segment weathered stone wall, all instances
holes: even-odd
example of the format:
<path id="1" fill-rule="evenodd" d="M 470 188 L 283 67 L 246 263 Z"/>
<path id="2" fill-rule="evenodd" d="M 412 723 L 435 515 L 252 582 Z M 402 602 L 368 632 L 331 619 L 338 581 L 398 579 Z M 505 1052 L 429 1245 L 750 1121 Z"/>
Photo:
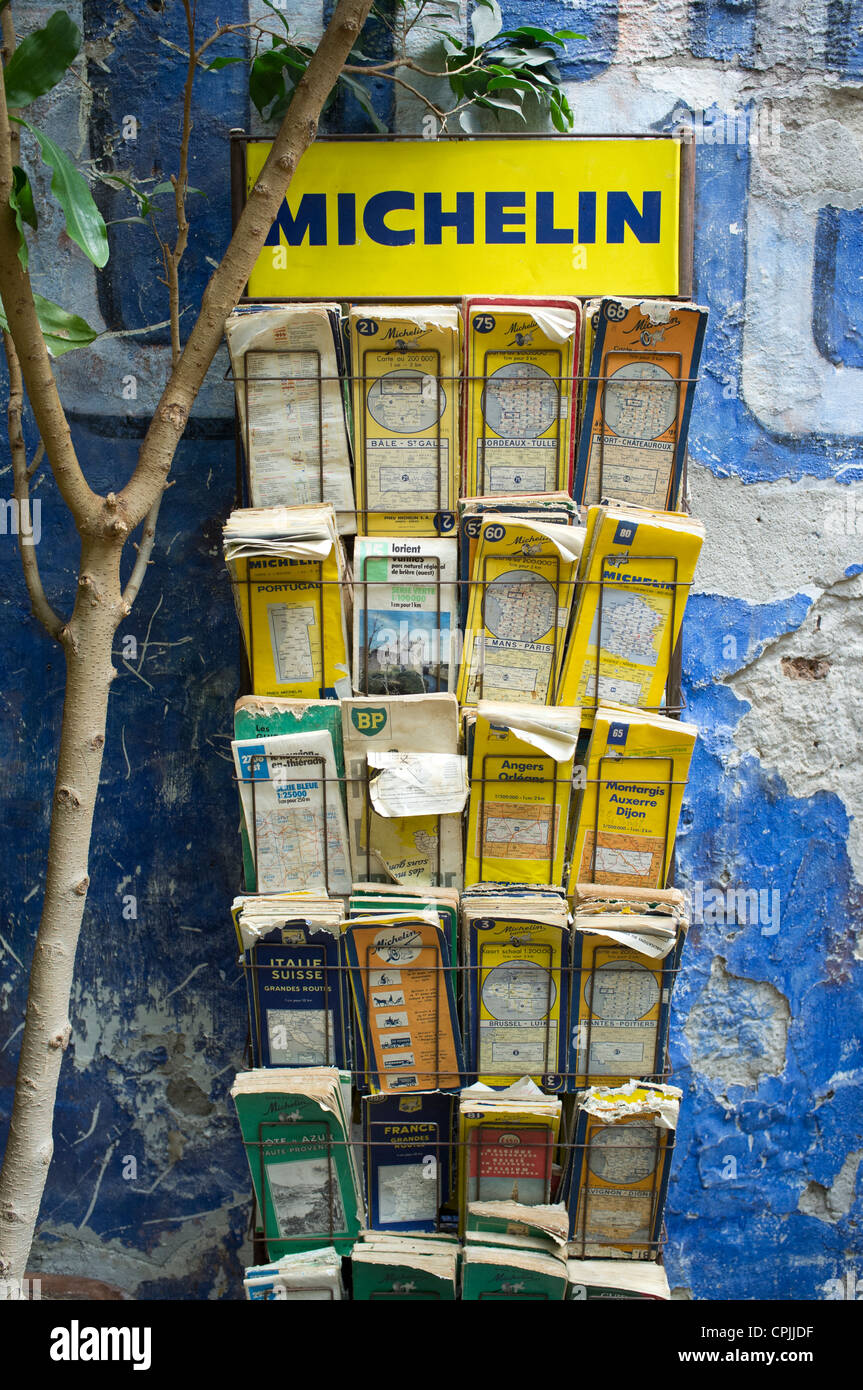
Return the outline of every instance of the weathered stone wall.
<path id="1" fill-rule="evenodd" d="M 706 1299 L 852 1297 L 863 1271 L 856 1178 L 861 1157 L 861 1040 L 859 667 L 863 637 L 863 417 L 860 259 L 863 248 L 863 3 L 859 0 L 690 0 L 596 0 L 583 4 L 511 0 L 506 21 L 583 30 L 563 67 L 578 131 L 651 131 L 686 123 L 697 142 L 695 292 L 712 314 L 691 434 L 691 505 L 709 533 L 687 617 L 684 665 L 689 715 L 702 729 L 679 844 L 679 879 L 692 890 L 696 917 L 676 998 L 673 1055 L 684 1104 L 669 1205 L 667 1262 L 673 1285 Z M 227 908 L 238 881 L 237 805 L 226 748 L 239 667 L 236 629 L 218 550 L 219 526 L 233 499 L 235 471 L 230 398 L 219 359 L 197 404 L 163 508 L 154 564 L 133 616 L 117 636 L 117 670 L 84 933 L 56 1124 L 56 1147 L 33 1266 L 103 1279 L 142 1297 L 236 1296 L 249 1179 L 225 1093 L 241 1058 L 246 1024 Z M 152 233 L 140 225 L 113 226 L 111 266 L 99 277 L 50 221 L 35 257 L 39 288 L 107 330 L 90 351 L 65 356 L 58 369 L 83 463 L 94 485 L 106 490 L 126 477 L 168 361 L 165 300 Z M 14 543 L 0 536 L 0 593 L 4 625 L 0 792 L 9 808 L 1 943 L 0 1085 L 9 1100 L 27 970 L 39 907 L 61 682 L 59 653 L 31 625 Z M 83 158 L 113 150 L 116 170 L 164 177 L 175 167 L 184 38 L 179 4 L 86 2 L 73 8 L 85 33 L 87 65 L 43 106 L 40 119 Z M 185 269 L 187 301 L 194 304 L 229 232 L 227 129 L 249 123 L 242 67 L 200 76 L 191 181 L 200 190 Z M 70 595 L 78 549 L 45 470 L 39 481 L 42 573 L 58 605 Z M 381 84 L 378 106 L 403 129 L 419 129 L 418 107 Z M 247 17 L 248 7 L 198 0 L 202 26 Z M 43 22 L 54 5 L 17 3 L 19 28 Z M 361 113 L 337 105 L 330 128 L 363 129 Z M 320 5 L 293 4 L 307 34 L 320 29 Z M 129 217 L 128 199 L 100 193 L 106 218 Z M 123 139 L 125 116 L 136 121 L 135 140 Z"/>

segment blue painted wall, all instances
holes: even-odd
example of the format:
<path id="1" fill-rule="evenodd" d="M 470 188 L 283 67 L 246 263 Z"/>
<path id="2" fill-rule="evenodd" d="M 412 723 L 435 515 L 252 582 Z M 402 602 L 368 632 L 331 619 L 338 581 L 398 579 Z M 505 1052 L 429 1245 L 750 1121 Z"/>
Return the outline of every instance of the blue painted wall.
<path id="1" fill-rule="evenodd" d="M 692 0 L 684 23 L 680 6 L 512 0 L 506 21 L 583 30 L 562 67 L 580 130 L 664 129 L 686 117 L 699 134 L 696 212 L 696 296 L 711 307 L 711 327 L 691 435 L 693 507 L 709 528 L 702 573 L 686 619 L 685 676 L 689 715 L 702 730 L 679 845 L 680 877 L 702 903 L 733 890 L 778 893 L 779 920 L 737 921 L 732 910 L 694 923 L 677 991 L 672 1060 L 685 1098 L 669 1206 L 667 1263 L 673 1284 L 699 1298 L 845 1298 L 863 1275 L 856 1157 L 861 1150 L 860 859 L 854 823 L 859 750 L 846 736 L 843 755 L 805 777 L 815 737 L 806 710 L 823 707 L 846 733 L 856 697 L 847 655 L 832 647 L 831 604 L 841 602 L 852 661 L 862 637 L 854 575 L 861 566 L 859 264 L 863 234 L 863 181 L 851 157 L 859 142 L 841 99 L 841 83 L 859 79 L 860 0 L 827 6 L 818 33 L 803 2 Z M 235 625 L 217 541 L 236 488 L 231 403 L 218 362 L 196 407 L 163 507 L 154 562 L 132 617 L 117 635 L 115 685 L 72 1017 L 74 1035 L 60 1085 L 54 1152 L 33 1267 L 102 1278 L 142 1297 L 236 1297 L 248 1198 L 247 1170 L 226 1098 L 231 1076 L 242 1063 L 245 1024 L 227 907 L 239 881 L 236 798 L 226 751 L 239 666 Z M 115 487 L 131 472 L 142 427 L 167 371 L 166 329 L 127 334 L 167 318 L 148 229 L 118 223 L 112 230 L 112 267 L 99 279 L 51 223 L 34 259 L 42 291 L 103 322 L 110 336 L 59 364 L 81 460 L 94 487 Z M 0 1103 L 8 1107 L 43 869 L 63 673 L 56 649 L 30 623 L 15 543 L 0 536 L 0 597 L 4 624 L 0 775 L 10 839 L 0 937 Z M 182 64 L 158 36 L 183 45 L 178 6 L 134 0 L 125 8 L 88 0 L 78 10 L 88 46 L 89 107 L 74 82 L 45 104 L 44 119 L 63 138 L 78 130 L 101 166 L 161 178 L 175 166 Z M 198 188 L 183 294 L 194 305 L 228 237 L 227 130 L 249 123 L 242 68 L 200 75 L 191 183 Z M 78 549 L 48 474 L 39 475 L 45 587 L 61 608 L 70 597 Z M 743 105 L 789 116 L 776 145 L 718 143 L 703 134 Z M 824 632 L 825 679 L 792 681 L 781 661 L 822 654 L 812 631 Z M 778 301 L 810 306 L 780 342 L 771 315 Z M 200 30 L 247 10 L 199 0 Z M 410 114 L 386 89 L 378 108 L 404 129 Z M 53 5 L 19 4 L 19 28 L 44 21 Z M 362 113 L 337 105 L 328 124 L 364 129 Z M 128 202 L 101 191 L 106 218 L 130 216 Z M 772 753 L 772 709 L 785 731 L 784 748 Z M 138 119 L 137 140 L 120 140 L 126 115 Z"/>

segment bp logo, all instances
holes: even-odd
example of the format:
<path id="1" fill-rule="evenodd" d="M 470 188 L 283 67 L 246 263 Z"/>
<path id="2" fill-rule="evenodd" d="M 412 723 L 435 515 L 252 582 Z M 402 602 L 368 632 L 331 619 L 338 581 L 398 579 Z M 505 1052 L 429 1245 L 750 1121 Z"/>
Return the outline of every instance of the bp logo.
<path id="1" fill-rule="evenodd" d="M 351 711 L 352 722 L 357 730 L 364 735 L 369 736 L 376 734 L 384 727 L 387 717 L 386 709 L 379 707 L 353 707 Z"/>

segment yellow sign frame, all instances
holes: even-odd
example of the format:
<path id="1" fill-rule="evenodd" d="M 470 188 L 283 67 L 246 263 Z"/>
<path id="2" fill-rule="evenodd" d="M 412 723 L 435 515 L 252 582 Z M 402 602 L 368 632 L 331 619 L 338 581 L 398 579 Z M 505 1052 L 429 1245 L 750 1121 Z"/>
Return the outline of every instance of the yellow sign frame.
<path id="1" fill-rule="evenodd" d="M 592 296 L 601 294 L 670 296 L 687 294 L 691 247 L 690 148 L 677 137 L 494 137 L 464 139 L 320 138 L 305 154 L 250 278 L 247 293 L 252 299 L 437 298 L 477 294 Z M 255 183 L 272 142 L 234 136 L 234 208 Z"/>

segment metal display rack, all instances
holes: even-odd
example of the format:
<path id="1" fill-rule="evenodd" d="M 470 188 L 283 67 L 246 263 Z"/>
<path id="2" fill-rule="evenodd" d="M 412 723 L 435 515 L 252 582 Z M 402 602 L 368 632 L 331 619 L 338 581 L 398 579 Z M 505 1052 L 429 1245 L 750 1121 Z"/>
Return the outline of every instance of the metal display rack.
<path id="1" fill-rule="evenodd" d="M 318 425 L 317 456 L 311 459 L 311 472 L 318 475 L 317 496 L 306 500 L 316 504 L 332 500 L 325 497 L 324 458 L 324 415 L 323 392 L 326 383 L 337 383 L 342 387 L 362 386 L 364 395 L 367 383 L 382 380 L 379 376 L 363 371 L 322 374 L 320 352 L 312 349 L 293 349 L 275 346 L 267 349 L 245 349 L 244 358 L 304 355 L 316 359 L 316 371 L 296 375 L 279 373 L 236 375 L 230 364 L 223 377 L 243 389 L 245 426 L 236 425 L 235 440 L 238 479 L 243 478 L 242 498 L 251 506 L 251 483 L 250 474 L 251 438 L 250 383 L 316 388 Z M 449 496 L 449 479 L 445 476 L 441 401 L 445 383 L 453 394 L 480 385 L 484 396 L 492 379 L 490 374 L 474 375 L 463 372 L 443 375 L 438 369 L 435 378 L 439 406 L 435 421 L 436 501 L 435 534 L 444 536 L 454 529 L 458 498 Z M 675 389 L 675 432 L 669 475 L 674 477 L 680 465 L 680 493 L 685 493 L 685 459 L 679 459 L 680 442 L 678 426 L 681 415 L 681 390 L 693 388 L 700 378 L 680 375 L 681 355 L 651 349 L 650 357 L 671 357 L 677 362 L 677 375 L 669 373 L 667 382 L 658 383 L 650 378 L 626 380 L 628 391 Z M 368 518 L 375 515 L 426 515 L 435 508 L 428 503 L 415 507 L 373 507 L 369 504 L 367 469 L 362 468 L 363 490 L 362 504 L 348 510 L 332 501 L 340 516 L 351 515 L 365 527 Z M 576 398 L 584 385 L 599 384 L 603 389 L 603 402 L 608 385 L 614 381 L 614 373 L 597 375 L 575 371 L 571 375 L 547 374 L 547 379 L 557 388 L 558 400 L 567 392 Z M 615 436 L 605 428 L 603 404 L 603 427 L 600 433 L 598 496 L 604 497 L 605 441 Z M 493 436 L 485 433 L 486 419 L 483 411 L 484 432 L 479 441 L 481 461 L 478 496 L 494 496 L 485 492 L 485 440 Z M 555 477 L 560 477 L 562 443 L 560 409 L 555 412 L 557 431 L 554 454 Z M 532 376 L 508 375 L 508 387 L 524 383 L 526 387 L 537 384 Z M 631 356 L 619 349 L 607 352 L 606 359 L 616 355 Z M 417 372 L 417 380 L 422 382 L 429 373 Z M 345 300 L 346 306 L 363 303 Z M 299 500 L 283 505 L 303 505 Z M 363 351 L 363 368 L 368 350 Z"/>
<path id="2" fill-rule="evenodd" d="M 649 1143 L 640 1135 L 630 1142 L 615 1144 L 615 1156 L 630 1162 L 636 1171 L 644 1170 L 642 1182 L 649 1180 L 648 1186 L 634 1189 L 637 1197 L 644 1197 L 644 1223 L 627 1233 L 605 1238 L 591 1221 L 591 1211 L 604 1191 L 612 1194 L 621 1189 L 610 1182 L 606 1188 L 591 1186 L 605 1165 L 604 1147 L 597 1143 L 598 1131 L 582 1142 L 555 1140 L 548 1127 L 518 1122 L 519 1135 L 533 1128 L 542 1134 L 535 1142 L 521 1138 L 520 1151 L 534 1151 L 546 1171 L 544 1203 L 560 1201 L 559 1185 L 570 1180 L 572 1184 L 570 1258 L 603 1258 L 603 1251 L 619 1253 L 626 1247 L 632 1260 L 657 1260 L 667 1239 L 662 1220 L 663 1201 L 675 1143 L 674 1132 L 655 1129 Z M 487 1126 L 478 1125 L 465 1140 L 438 1137 L 428 1142 L 429 1154 L 436 1158 L 435 1173 L 437 1212 L 433 1230 L 438 1233 L 455 1232 L 454 1193 L 442 1192 L 440 1154 L 449 1154 L 449 1170 L 455 1182 L 462 1163 L 476 1168 L 467 1178 L 466 1201 L 489 1200 L 483 1197 L 483 1178 L 490 1176 L 482 1167 L 483 1129 L 501 1129 L 502 1121 L 490 1116 Z M 322 1124 L 320 1145 L 327 1162 L 328 1233 L 331 1241 L 350 1238 L 336 1220 L 334 1194 L 338 1181 L 336 1150 L 349 1146 L 366 1154 L 377 1146 L 372 1136 L 340 1141 Z M 258 1171 L 262 1191 L 266 1190 L 265 1154 L 290 1129 L 308 1128 L 307 1122 L 287 1120 L 258 1126 L 257 1138 L 243 1142 Z M 304 1235 L 286 1236 L 266 1229 L 266 1224 L 254 1227 L 257 1241 L 282 1248 L 282 1254 L 308 1240 Z M 643 1130 L 648 1126 L 634 1122 L 631 1127 Z M 562 1170 L 555 1179 L 553 1169 Z M 361 1171 L 367 1171 L 365 1158 Z M 268 1130 L 281 1132 L 270 1136 Z"/>
<path id="3" fill-rule="evenodd" d="M 633 1260 L 660 1260 L 665 1237 L 661 1214 L 674 1145 L 674 1132 L 655 1129 L 650 1146 L 636 1138 L 629 1144 L 620 1141 L 615 1152 L 631 1155 L 639 1169 L 646 1168 L 644 1181 L 650 1180 L 644 1191 L 645 1220 L 638 1232 L 643 1238 L 602 1237 L 591 1218 L 598 1170 L 602 1165 L 594 1148 L 596 1136 L 585 1142 L 575 1142 L 571 1132 L 551 1143 L 547 1129 L 534 1147 L 529 1142 L 522 1147 L 535 1148 L 549 1161 L 545 1201 L 561 1200 L 560 1188 L 571 1173 L 572 1218 L 570 1256 L 577 1258 L 601 1258 L 605 1249 L 618 1256 L 625 1247 Z M 320 353 L 309 349 L 260 349 L 261 355 L 273 356 L 276 351 L 289 356 L 300 351 L 314 359 L 311 374 L 255 376 L 246 365 L 241 376 L 234 376 L 230 366 L 226 374 L 244 394 L 245 440 L 237 417 L 235 436 L 237 467 L 237 506 L 250 505 L 250 383 L 277 382 L 317 394 L 317 455 L 302 467 L 317 484 L 317 501 L 325 501 L 324 416 L 324 384 L 337 381 L 343 391 L 379 378 L 367 374 L 365 356 L 350 370 L 333 377 L 323 374 Z M 595 952 L 591 965 L 581 967 L 570 959 L 561 972 L 565 977 L 569 1016 L 558 1021 L 557 1028 L 569 1030 L 570 1022 L 578 1019 L 582 1001 L 588 1006 L 578 1053 L 585 1067 L 578 1071 L 547 1066 L 533 1072 L 534 1078 L 563 1095 L 565 1106 L 571 1104 L 574 1091 L 594 1084 L 605 1085 L 623 1073 L 590 1071 L 593 1029 L 598 1020 L 593 1007 L 599 968 Z M 317 766 L 316 778 L 321 787 L 323 886 L 329 890 L 331 871 L 328 841 L 328 796 L 344 800 L 348 788 L 359 780 L 363 788 L 366 880 L 373 878 L 372 811 L 369 767 L 360 779 L 327 776 L 324 758 L 308 756 L 308 764 Z M 694 144 L 682 142 L 680 165 L 678 299 L 686 299 L 692 296 L 692 261 L 694 206 Z M 431 579 L 425 576 L 416 581 L 425 588 L 433 586 L 436 591 L 438 650 L 432 665 L 436 690 L 446 689 L 441 652 L 441 619 L 448 606 L 442 601 L 442 590 L 449 585 L 457 599 L 466 589 L 469 599 L 478 587 L 481 591 L 480 619 L 484 630 L 486 593 L 491 582 L 485 573 L 475 578 L 442 580 L 439 560 L 417 556 L 417 562 L 436 571 Z M 679 970 L 677 949 L 671 948 L 672 966 L 658 958 L 654 972 L 662 977 L 660 1010 L 653 1024 L 653 1069 L 635 1078 L 647 1085 L 665 1082 L 671 1074 L 665 1038 L 672 988 Z M 322 997 L 325 1002 L 324 1050 L 319 1065 L 331 1065 L 336 1052 L 328 1003 L 333 986 L 332 971 L 339 975 L 335 986 L 347 1002 L 350 998 L 349 984 L 363 989 L 363 975 L 367 992 L 370 986 L 371 963 L 368 957 L 360 971 L 343 961 L 333 967 L 321 948 Z M 362 1156 L 361 1174 L 367 1173 L 369 1153 L 375 1146 L 372 1120 L 367 1134 L 337 1142 L 326 1125 L 322 1123 L 321 1146 L 327 1162 L 327 1198 L 330 1237 L 338 1236 L 334 1196 L 337 1179 L 336 1146 L 352 1144 L 356 1153 Z M 438 1133 L 428 1144 L 436 1158 L 446 1153 L 454 1183 L 456 1170 L 477 1156 L 474 1193 L 467 1200 L 482 1200 L 482 1139 L 462 1139 Z M 457 497 L 450 494 L 449 467 L 443 464 L 441 422 L 442 411 L 438 411 L 436 430 L 437 449 L 431 450 L 436 463 L 436 534 L 457 534 Z M 598 584 L 596 653 L 591 700 L 584 700 L 585 706 L 595 709 L 603 698 L 601 668 L 604 604 L 607 593 L 619 585 L 631 590 L 648 580 L 567 580 L 573 590 L 573 611 L 579 595 L 579 584 Z M 481 972 L 484 965 L 442 961 L 438 963 L 399 964 L 401 970 L 435 971 L 437 1008 L 446 1007 L 445 987 L 453 983 L 459 999 L 470 992 L 471 972 Z M 682 375 L 680 354 L 659 353 L 652 349 L 651 355 L 675 358 L 677 371 L 672 371 L 667 385 L 676 391 L 675 433 L 671 476 L 680 463 L 680 507 L 686 509 L 686 458 L 679 459 L 680 440 L 677 435 L 682 395 L 693 391 L 697 378 Z M 663 773 L 656 780 L 666 788 L 666 817 L 661 882 L 674 882 L 674 855 L 670 840 L 671 795 L 680 782 L 674 780 L 673 759 L 635 754 L 635 761 L 662 764 Z M 246 188 L 246 145 L 254 138 L 241 131 L 230 132 L 232 221 L 235 227 L 244 205 Z M 562 780 L 552 765 L 550 775 L 523 779 L 550 785 L 547 885 L 552 886 L 557 838 L 571 830 L 577 812 L 576 797 L 571 798 L 569 827 L 555 824 L 556 794 Z M 667 652 L 668 670 L 664 702 L 658 706 L 641 706 L 677 718 L 684 708 L 681 686 L 681 651 L 679 642 Z M 289 1119 L 268 1125 L 261 1123 L 255 1140 L 244 1141 L 251 1164 L 258 1167 L 261 1192 L 266 1189 L 265 1153 L 293 1122 Z M 600 761 L 598 778 L 592 779 L 596 789 L 591 860 L 591 881 L 595 881 L 601 790 L 614 782 L 614 767 L 627 758 L 608 754 Z M 324 683 L 326 647 L 324 585 L 339 584 L 348 597 L 352 580 L 325 580 L 322 561 L 317 564 L 319 595 L 318 647 L 315 656 L 315 670 L 320 672 L 322 688 Z M 302 1242 L 303 1236 L 285 1237 L 259 1228 L 256 1203 L 250 1217 L 250 1233 L 254 1234 L 256 1263 L 267 1261 L 267 1244 L 285 1251 Z M 247 576 L 243 579 L 232 577 L 232 584 L 244 586 L 248 649 L 243 648 L 248 693 L 252 692 L 255 664 L 252 586 L 255 580 Z M 678 591 L 686 582 L 680 580 L 676 556 L 639 557 L 639 564 L 669 565 L 671 576 L 662 578 L 663 587 L 672 591 L 668 630 L 671 640 L 677 622 Z M 561 395 L 566 391 L 577 400 L 585 383 L 596 380 L 602 388 L 603 402 L 611 371 L 596 379 L 578 372 L 563 376 L 560 371 L 547 373 Z M 439 405 L 444 387 L 457 394 L 468 386 L 489 388 L 488 360 L 482 376 L 443 375 L 438 361 L 437 384 Z M 497 780 L 488 776 L 485 757 L 481 776 L 470 780 L 480 786 L 479 837 L 479 875 L 485 871 L 486 788 Z M 438 1161 L 435 1169 L 437 1215 L 435 1230 L 452 1230 L 454 1218 L 446 1210 L 452 1194 L 441 1190 L 442 1163 Z M 360 669 L 352 674 L 357 693 L 365 695 L 385 694 L 389 692 L 370 689 L 368 631 L 360 645 Z M 368 518 L 377 510 L 369 505 L 366 471 L 362 469 L 363 493 L 356 497 L 354 514 L 358 531 L 368 531 Z M 391 298 L 381 296 L 352 300 L 339 295 L 333 297 L 343 304 L 383 303 L 405 304 L 430 302 L 426 296 L 399 295 Z M 245 951 L 240 965 L 254 980 L 256 973 L 267 968 L 266 962 L 258 962 L 258 952 L 275 943 L 263 941 Z M 423 1089 L 436 1089 L 444 1066 L 440 1056 L 441 1030 L 436 1028 L 435 1068 L 421 1079 Z M 551 1007 L 547 1008 L 542 1062 L 557 1061 L 557 1045 L 552 1043 Z M 442 882 L 440 816 L 437 817 L 436 858 L 431 874 L 430 892 Z M 403 1301 L 435 1297 L 406 1290 L 373 1294 L 372 1299 Z M 365 613 L 369 585 L 394 581 L 370 579 L 365 565 L 362 573 L 353 576 L 353 585 L 363 593 Z M 256 785 L 264 779 L 256 773 L 254 756 L 250 766 L 251 776 L 238 779 L 251 785 L 252 821 L 256 823 Z M 563 433 L 561 416 L 558 409 L 554 456 L 555 476 L 560 476 Z M 356 1092 L 368 1093 L 370 1074 L 364 1066 L 351 1070 Z M 598 495 L 603 495 L 606 430 L 603 422 L 599 455 Z M 560 643 L 566 639 L 555 624 L 551 666 L 552 673 L 559 672 Z M 254 861 L 256 892 L 245 893 L 246 899 L 267 895 L 260 892 L 259 843 L 255 834 Z M 545 1297 L 540 1294 L 509 1293 L 503 1290 L 480 1297 L 501 1300 Z M 460 1084 L 469 1084 L 489 1071 L 480 1071 L 478 1065 L 458 1071 Z M 358 143 L 380 140 L 391 141 L 412 137 L 388 136 L 333 137 Z M 407 515 L 431 512 L 428 504 L 410 508 L 382 509 L 391 515 L 394 510 Z M 485 447 L 480 447 L 478 463 L 481 495 L 485 486 Z M 449 140 L 537 138 L 517 135 L 485 137 L 454 135 Z M 561 140 L 615 139 L 604 135 L 576 137 L 556 136 L 546 138 Z M 250 1019 L 249 1050 L 255 1028 L 260 1039 L 261 1017 Z M 513 1080 L 524 1074 L 523 1066 L 510 1072 L 499 1067 L 495 1075 L 511 1075 Z M 434 296 L 434 302 L 460 304 L 461 296 Z M 248 997 L 259 1010 L 258 992 L 252 982 Z M 655 388 L 656 382 L 627 381 L 627 389 L 643 385 Z M 314 302 L 291 300 L 274 296 L 266 303 Z M 548 970 L 549 1005 L 554 984 L 553 972 Z M 333 1298 L 333 1290 L 322 1287 L 318 1292 L 320 1297 Z M 488 1126 L 500 1127 L 501 1120 L 489 1115 Z M 355 852 L 349 819 L 348 832 L 350 851 Z M 531 378 L 509 377 L 508 386 Z M 608 293 L 608 287 L 597 286 L 595 294 Z M 241 304 L 262 302 L 244 296 Z M 561 582 L 561 567 L 558 561 L 557 589 Z M 250 348 L 245 355 L 246 362 L 256 351 Z M 352 642 L 348 631 L 349 662 Z M 327 299 L 324 285 L 319 299 Z M 483 1134 L 481 1124 L 472 1135 Z M 559 1171 L 557 1183 L 553 1175 L 556 1166 Z M 314 562 L 302 561 L 307 570 Z M 569 1035 L 565 1055 L 569 1059 Z M 346 512 L 340 507 L 336 509 L 342 517 Z M 402 565 L 409 558 L 399 556 Z M 306 944 L 303 951 L 315 950 Z M 457 1111 L 457 1092 L 453 1104 Z"/>
<path id="4" fill-rule="evenodd" d="M 524 1064 L 509 1069 L 496 1063 L 493 1068 L 458 1066 L 459 1085 L 469 1085 L 487 1075 L 504 1076 L 514 1081 L 527 1074 L 552 1093 L 566 1094 L 593 1085 L 609 1085 L 609 1080 L 624 1076 L 648 1084 L 665 1083 L 673 1075 L 664 1043 L 661 1014 L 654 1024 L 653 1068 L 592 1070 L 588 1067 L 577 1070 L 548 1065 L 526 1069 Z M 442 1083 L 453 1068 L 441 1058 L 441 1022 L 446 1003 L 444 976 L 457 978 L 461 999 L 471 976 L 480 976 L 485 968 L 481 962 L 476 965 L 424 962 L 399 966 L 403 974 L 437 975 L 434 1066 L 427 1069 L 411 1067 L 411 1078 L 421 1078 L 414 1091 L 453 1089 Z M 600 1020 L 593 1007 L 598 971 L 603 968 L 595 963 L 579 967 L 570 962 L 559 970 L 548 969 L 549 1007 L 546 1011 L 544 1063 L 558 1062 L 552 1054 L 550 1011 L 554 987 L 566 981 L 568 1002 L 590 998 L 583 1052 L 590 1060 L 592 1029 Z M 330 965 L 321 947 L 322 999 L 329 999 L 334 974 L 340 982 L 351 977 L 368 995 L 372 968 L 369 959 L 359 972 L 347 963 Z M 259 953 L 279 943 L 263 941 L 248 948 L 240 964 L 244 971 L 255 973 L 273 969 L 270 961 L 258 961 Z M 337 1066 L 335 1040 L 327 1017 L 322 1055 L 304 1065 Z M 680 966 L 657 966 L 655 971 L 663 977 L 660 991 L 669 995 L 661 1004 L 667 1010 Z M 368 1093 L 370 1075 L 379 1075 L 376 1068 L 348 1067 L 359 1091 Z M 251 990 L 257 1009 L 253 1024 L 259 1035 L 262 1027 L 256 990 Z M 411 1093 L 384 1085 L 378 1093 L 394 1095 Z M 575 1011 L 571 1019 L 563 1018 L 557 1026 L 563 1031 L 578 1019 Z M 301 950 L 310 954 L 316 947 L 304 943 Z M 345 1000 L 348 996 L 347 986 L 342 985 Z"/>
<path id="5" fill-rule="evenodd" d="M 342 611 L 347 619 L 358 587 L 363 592 L 363 611 L 368 611 L 367 598 L 369 586 L 396 584 L 410 588 L 411 579 L 369 579 L 366 564 L 380 557 L 365 556 L 360 578 L 326 579 L 323 575 L 323 561 L 299 560 L 305 585 L 319 591 L 317 610 L 320 614 L 315 654 L 315 670 L 324 676 L 326 648 L 325 590 L 338 585 L 342 591 Z M 670 564 L 674 578 L 661 581 L 663 589 L 671 590 L 671 607 L 668 624 L 669 644 L 666 698 L 660 705 L 640 704 L 631 708 L 676 718 L 687 708 L 680 689 L 679 642 L 672 647 L 671 640 L 677 621 L 678 589 L 691 587 L 692 582 L 678 579 L 678 558 L 671 555 L 635 557 L 637 565 Z M 556 560 L 553 585 L 557 594 L 563 588 L 570 588 L 577 594 L 587 585 L 598 588 L 596 657 L 593 661 L 592 698 L 581 703 L 593 710 L 606 698 L 615 698 L 604 694 L 600 685 L 609 679 L 601 672 L 606 593 L 619 589 L 652 591 L 656 586 L 651 579 L 562 579 L 562 561 Z M 399 565 L 428 566 L 437 572 L 434 577 L 421 576 L 414 581 L 419 588 L 436 590 L 436 608 L 427 611 L 437 614 L 438 647 L 441 643 L 441 615 L 447 611 L 441 595 L 445 591 L 474 593 L 481 590 L 480 621 L 475 629 L 478 633 L 486 627 L 485 607 L 487 591 L 497 580 L 487 577 L 488 556 L 485 560 L 482 576 L 468 580 L 441 578 L 439 558 L 398 556 Z M 244 654 L 248 667 L 248 682 L 252 693 L 255 654 L 252 597 L 253 586 L 273 583 L 272 577 L 231 576 L 232 588 L 243 589 L 248 646 Z M 369 688 L 369 633 L 359 645 L 360 672 L 354 672 L 354 694 L 367 696 L 399 693 Z M 550 654 L 550 681 L 558 667 L 566 636 L 555 622 Z M 442 658 L 439 650 L 435 666 L 435 690 L 444 690 Z M 630 558 L 614 556 L 615 567 L 622 573 Z M 482 700 L 485 672 L 480 669 L 478 698 Z M 321 693 L 317 698 L 326 698 L 321 678 Z M 574 614 L 578 599 L 574 597 L 571 608 Z"/>

